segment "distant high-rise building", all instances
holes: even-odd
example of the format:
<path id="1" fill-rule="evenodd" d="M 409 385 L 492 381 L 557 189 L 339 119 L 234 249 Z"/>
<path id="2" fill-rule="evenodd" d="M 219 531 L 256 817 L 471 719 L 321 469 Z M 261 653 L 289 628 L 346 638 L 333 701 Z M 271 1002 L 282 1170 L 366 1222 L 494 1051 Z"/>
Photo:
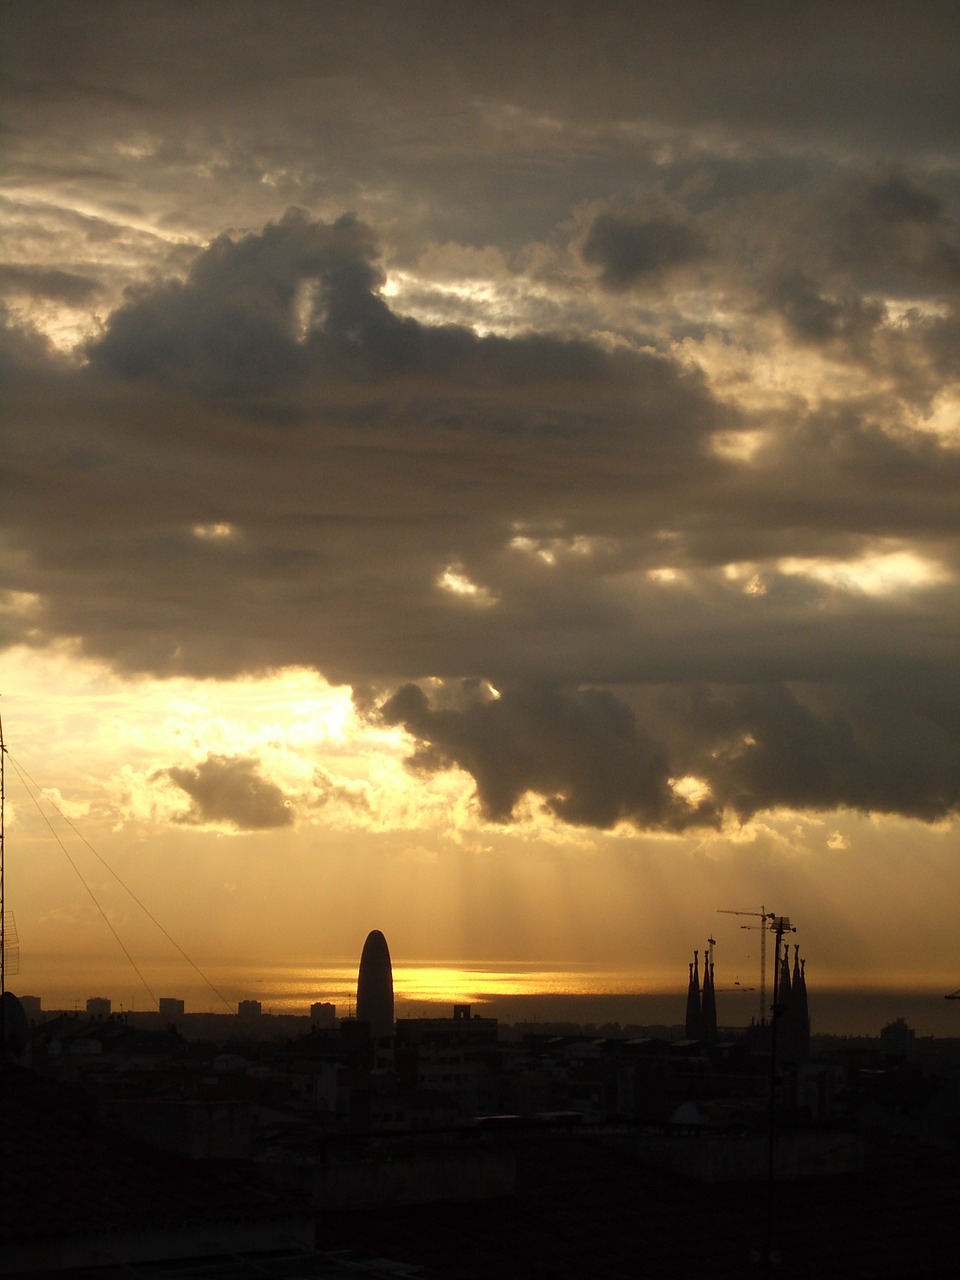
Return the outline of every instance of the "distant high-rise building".
<path id="1" fill-rule="evenodd" d="M 311 1004 L 310 1011 L 311 1025 L 320 1028 L 331 1028 L 335 1026 L 336 1020 L 336 1007 L 333 1003 L 323 1002 Z"/>
<path id="2" fill-rule="evenodd" d="M 261 1002 L 254 1000 L 243 1000 L 238 1003 L 238 1015 L 242 1018 L 257 1018 L 261 1016 L 262 1012 L 262 1007 Z"/>
<path id="3" fill-rule="evenodd" d="M 356 1014 L 358 1021 L 367 1023 L 374 1037 L 392 1036 L 394 1032 L 394 1001 L 391 959 L 385 937 L 378 929 L 369 933 L 364 944 L 361 956 L 358 977 Z"/>
<path id="4" fill-rule="evenodd" d="M 86 1000 L 86 1012 L 93 1017 L 110 1017 L 112 1005 L 110 998 L 98 997 L 93 997 Z"/>
<path id="5" fill-rule="evenodd" d="M 914 1049 L 916 1042 L 916 1031 L 908 1025 L 903 1017 L 898 1017 L 894 1022 L 884 1027 L 880 1032 L 879 1039 L 881 1048 L 885 1054 L 896 1056 L 909 1056 Z"/>
<path id="6" fill-rule="evenodd" d="M 161 997 L 158 1001 L 158 1010 L 161 1016 L 168 1019 L 178 1019 L 184 1017 L 185 1005 L 182 999 L 166 997 Z"/>

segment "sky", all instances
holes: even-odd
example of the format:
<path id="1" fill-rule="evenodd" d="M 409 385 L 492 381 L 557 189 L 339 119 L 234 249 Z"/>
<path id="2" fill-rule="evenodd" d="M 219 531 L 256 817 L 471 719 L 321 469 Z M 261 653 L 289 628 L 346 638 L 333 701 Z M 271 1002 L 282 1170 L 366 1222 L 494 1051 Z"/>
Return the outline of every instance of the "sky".
<path id="1" fill-rule="evenodd" d="M 19 983 L 53 1001 L 130 988 L 124 948 L 146 975 L 171 959 L 170 938 L 199 966 L 342 964 L 381 928 L 397 963 L 531 965 L 655 992 L 683 986 L 691 953 L 715 936 L 718 987 L 758 980 L 758 935 L 720 909 L 789 914 L 813 989 L 897 993 L 946 994 L 960 985 L 960 4 L 674 3 L 171 3 L 7 0 L 2 7 L 2 609 L 0 696 L 7 756 L 6 889 L 20 944 Z"/>

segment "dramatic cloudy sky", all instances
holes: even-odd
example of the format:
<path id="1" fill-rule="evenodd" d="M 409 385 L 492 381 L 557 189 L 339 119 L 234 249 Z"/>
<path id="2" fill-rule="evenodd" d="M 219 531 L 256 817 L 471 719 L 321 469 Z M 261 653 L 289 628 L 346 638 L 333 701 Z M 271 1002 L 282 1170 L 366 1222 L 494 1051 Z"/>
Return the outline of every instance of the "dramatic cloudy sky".
<path id="1" fill-rule="evenodd" d="M 10 751 L 194 955 L 350 956 L 375 926 L 402 957 L 546 959 L 685 975 L 687 953 L 721 927 L 728 965 L 749 970 L 747 941 L 715 909 L 767 905 L 797 917 L 810 968 L 840 984 L 958 986 L 960 892 L 960 7 L 955 3 L 352 3 L 9 3 L 3 5 L 3 388 L 4 722 Z M 42 824 L 24 791 L 11 816 L 32 864 L 10 872 L 23 955 L 93 953 L 97 908 L 41 844 Z M 93 866 L 115 921 L 127 911 L 100 863 Z"/>

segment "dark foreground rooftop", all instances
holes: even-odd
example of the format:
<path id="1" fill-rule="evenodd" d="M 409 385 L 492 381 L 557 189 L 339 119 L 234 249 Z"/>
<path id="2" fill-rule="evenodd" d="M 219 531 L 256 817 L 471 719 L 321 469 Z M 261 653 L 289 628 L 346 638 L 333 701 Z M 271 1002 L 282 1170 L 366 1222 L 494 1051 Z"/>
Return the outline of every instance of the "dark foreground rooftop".
<path id="1" fill-rule="evenodd" d="M 243 1163 L 188 1162 L 145 1148 L 104 1127 L 90 1094 L 9 1069 L 0 1082 L 0 1271 L 7 1251 L 53 1238 L 82 1239 L 94 1231 L 109 1240 L 100 1262 L 73 1270 L 72 1280 L 177 1274 L 176 1267 L 151 1267 L 145 1251 L 136 1256 L 136 1238 L 152 1231 L 160 1243 L 172 1235 L 217 1236 L 237 1244 L 181 1273 L 193 1280 L 237 1275 L 216 1268 L 238 1264 L 237 1254 L 248 1254 L 240 1274 L 282 1276 L 249 1257 L 248 1243 L 296 1234 L 318 1250 L 295 1274 L 336 1278 L 339 1272 L 422 1275 L 428 1280 L 608 1280 L 761 1276 L 757 1253 L 764 1239 L 767 1193 L 763 1183 L 704 1184 L 653 1169 L 581 1128 L 570 1131 L 516 1131 L 480 1135 L 483 1143 L 505 1144 L 517 1157 L 517 1193 L 497 1201 L 316 1214 L 316 1236 L 312 1231 L 313 1208 L 260 1183 Z M 785 1280 L 840 1276 L 847 1280 L 945 1280 L 957 1276 L 960 1158 L 955 1154 L 899 1139 L 868 1147 L 864 1174 L 776 1184 L 772 1240 L 781 1258 L 772 1274 Z"/>
<path id="2" fill-rule="evenodd" d="M 189 1161 L 133 1141 L 102 1123 L 95 1097 L 84 1089 L 50 1083 L 10 1065 L 0 1063 L 0 1275 L 60 1273 L 78 1259 L 133 1264 L 145 1258 L 200 1250 L 204 1240 L 218 1239 L 237 1252 L 249 1247 L 278 1247 L 288 1241 L 312 1243 L 312 1212 L 297 1198 L 263 1185 L 238 1164 Z"/>
<path id="3" fill-rule="evenodd" d="M 325 1247 L 358 1242 L 389 1257 L 423 1264 L 429 1280 L 633 1280 L 638 1276 L 722 1280 L 762 1275 L 756 1256 L 765 1224 L 766 1190 L 763 1184 L 704 1185 L 665 1175 L 638 1164 L 634 1158 L 577 1134 L 566 1136 L 541 1135 L 518 1145 L 518 1195 L 503 1202 L 319 1216 L 318 1237 Z M 870 1151 L 864 1175 L 776 1185 L 773 1240 L 781 1259 L 772 1274 L 785 1280 L 840 1276 L 847 1280 L 945 1280 L 956 1275 L 960 1248 L 957 1232 L 957 1207 L 960 1202 L 960 1160 L 927 1147 L 903 1146 Z"/>

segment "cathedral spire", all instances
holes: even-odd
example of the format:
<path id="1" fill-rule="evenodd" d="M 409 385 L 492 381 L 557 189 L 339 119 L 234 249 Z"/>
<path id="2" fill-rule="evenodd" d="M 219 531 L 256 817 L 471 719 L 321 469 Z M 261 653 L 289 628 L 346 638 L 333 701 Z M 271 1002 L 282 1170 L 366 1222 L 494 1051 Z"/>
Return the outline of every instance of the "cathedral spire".
<path id="1" fill-rule="evenodd" d="M 698 962 L 700 953 L 694 951 L 694 961 L 689 964 L 689 981 L 687 999 L 685 1026 L 685 1037 L 689 1040 L 697 1040 L 701 1038 L 702 1030 L 701 997 Z"/>
<path id="2" fill-rule="evenodd" d="M 791 984 L 789 960 L 789 943 L 785 943 L 782 957 L 779 961 L 780 967 L 778 998 L 778 1005 L 781 1012 L 787 1008 L 789 1004 L 791 991 Z"/>
<path id="3" fill-rule="evenodd" d="M 717 1026 L 713 963 L 709 958 L 705 958 L 704 973 L 701 1007 L 702 1038 L 708 1043 L 712 1043 L 716 1040 Z"/>
<path id="4" fill-rule="evenodd" d="M 799 958 L 799 970 L 796 966 L 792 992 L 794 1007 L 794 1030 L 797 1060 L 804 1061 L 809 1056 L 810 1038 L 810 1024 L 805 975 L 805 961 Z"/>

